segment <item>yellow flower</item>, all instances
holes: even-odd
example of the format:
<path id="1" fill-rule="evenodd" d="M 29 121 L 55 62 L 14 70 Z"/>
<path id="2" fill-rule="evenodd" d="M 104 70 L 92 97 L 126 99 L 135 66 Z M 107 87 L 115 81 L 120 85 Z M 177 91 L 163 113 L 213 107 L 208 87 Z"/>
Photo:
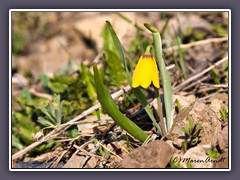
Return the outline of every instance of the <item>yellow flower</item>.
<path id="1" fill-rule="evenodd" d="M 153 85 L 157 88 L 159 88 L 159 80 L 158 69 L 155 58 L 147 50 L 145 54 L 143 54 L 140 58 L 133 74 L 132 81 L 132 87 L 135 88 L 139 86 L 141 86 L 144 88 L 146 88 L 150 86 L 151 82 L 153 82 Z"/>

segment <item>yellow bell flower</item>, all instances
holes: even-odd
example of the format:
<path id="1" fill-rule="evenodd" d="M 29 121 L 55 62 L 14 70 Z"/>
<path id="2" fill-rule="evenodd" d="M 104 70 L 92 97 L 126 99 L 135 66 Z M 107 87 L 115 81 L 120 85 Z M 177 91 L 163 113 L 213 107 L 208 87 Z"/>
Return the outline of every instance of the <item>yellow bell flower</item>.
<path id="1" fill-rule="evenodd" d="M 136 66 L 135 70 L 133 74 L 132 81 L 132 87 L 135 88 L 139 86 L 141 86 L 144 88 L 146 88 L 150 86 L 151 82 L 153 82 L 153 85 L 157 88 L 159 88 L 159 80 L 158 69 L 155 58 L 154 58 L 152 54 L 150 54 L 150 50 L 151 49 L 147 48 L 146 52 L 141 56 Z"/>

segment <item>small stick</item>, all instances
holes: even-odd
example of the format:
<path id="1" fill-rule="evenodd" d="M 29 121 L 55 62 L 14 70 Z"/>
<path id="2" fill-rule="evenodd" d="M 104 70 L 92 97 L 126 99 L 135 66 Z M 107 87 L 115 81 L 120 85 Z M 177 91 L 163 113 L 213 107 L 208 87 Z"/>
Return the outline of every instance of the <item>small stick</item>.
<path id="1" fill-rule="evenodd" d="M 209 67 L 203 71 L 188 79 L 173 89 L 174 92 L 176 92 L 182 89 L 183 87 L 184 89 L 184 86 L 193 81 L 204 75 L 204 74 L 208 72 L 212 69 L 221 64 L 227 60 L 228 60 L 228 56 L 225 57 Z"/>
<path id="2" fill-rule="evenodd" d="M 87 155 L 87 156 L 94 157 L 96 155 L 94 155 L 82 148 L 74 144 L 73 146 L 80 151 Z"/>
<path id="3" fill-rule="evenodd" d="M 122 158 L 114 152 L 112 151 L 101 143 L 99 141 L 100 146 L 101 146 L 111 153 L 112 154 L 119 158 L 121 161 L 122 159 Z"/>
<path id="4" fill-rule="evenodd" d="M 208 76 L 204 76 L 204 77 L 195 82 L 194 82 L 186 87 L 185 87 L 181 90 L 185 90 L 184 91 L 191 88 L 191 87 L 196 86 L 196 85 L 202 83 L 200 82 L 204 81 L 209 78 Z M 175 91 L 174 90 L 174 92 L 175 92 Z"/>
<path id="5" fill-rule="evenodd" d="M 202 45 L 210 43 L 214 43 L 219 42 L 228 41 L 228 37 L 224 37 L 220 38 L 215 38 L 204 40 L 194 42 L 187 44 L 183 44 L 179 46 L 181 47 L 179 48 L 185 49 L 189 48 L 193 46 Z M 165 52 L 172 52 L 178 49 L 179 47 L 177 46 L 171 46 L 173 47 L 169 47 L 165 49 L 162 50 Z"/>

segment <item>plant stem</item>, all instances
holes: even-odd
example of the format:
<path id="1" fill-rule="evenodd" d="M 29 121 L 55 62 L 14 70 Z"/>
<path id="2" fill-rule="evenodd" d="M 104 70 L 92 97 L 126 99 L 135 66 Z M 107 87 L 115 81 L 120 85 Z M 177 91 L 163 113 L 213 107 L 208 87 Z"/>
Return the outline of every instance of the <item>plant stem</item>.
<path id="1" fill-rule="evenodd" d="M 162 129 L 162 136 L 166 136 L 167 135 L 166 124 L 163 118 L 162 109 L 162 104 L 160 98 L 159 89 L 155 88 L 155 89 L 157 96 L 157 105 L 158 107 L 157 112 L 159 117 L 161 129 Z"/>
<path id="2" fill-rule="evenodd" d="M 166 124 L 163 118 L 162 109 L 162 104 L 160 98 L 159 89 L 155 88 L 156 95 L 157 99 L 157 105 L 158 107 L 157 112 L 160 120 L 160 124 L 162 132 L 162 136 L 166 136 L 167 134 L 166 128 L 165 124 Z"/>

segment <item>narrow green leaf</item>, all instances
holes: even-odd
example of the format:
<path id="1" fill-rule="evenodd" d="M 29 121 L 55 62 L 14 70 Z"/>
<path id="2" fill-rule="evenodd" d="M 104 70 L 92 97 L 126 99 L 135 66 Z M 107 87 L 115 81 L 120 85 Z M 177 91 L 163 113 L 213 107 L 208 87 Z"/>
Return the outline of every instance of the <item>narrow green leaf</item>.
<path id="1" fill-rule="evenodd" d="M 123 66 L 119 58 L 118 54 L 117 54 L 114 52 L 110 50 L 105 50 L 105 54 L 107 62 L 107 65 L 109 69 L 111 76 L 111 78 L 115 81 L 117 86 L 119 87 L 126 78 L 127 77 L 126 73 L 123 68 Z"/>
<path id="2" fill-rule="evenodd" d="M 186 141 L 185 140 L 182 144 L 182 147 L 184 151 L 186 151 L 188 146 L 188 142 Z"/>
<path id="3" fill-rule="evenodd" d="M 194 136 L 198 134 L 198 133 L 201 129 L 202 127 L 201 123 L 198 123 L 196 126 L 196 128 L 194 134 L 193 133 Z"/>
<path id="4" fill-rule="evenodd" d="M 125 68 L 125 72 L 126 71 L 129 84 L 131 84 L 131 75 L 128 69 L 126 61 L 124 55 L 124 51 L 119 39 L 118 38 L 114 30 L 109 21 L 106 21 L 108 28 L 110 32 L 115 46 L 119 54 L 120 58 L 120 59 Z"/>
<path id="5" fill-rule="evenodd" d="M 101 124 L 101 113 L 99 108 L 96 112 L 98 121 L 98 125 L 100 126 Z"/>
<path id="6" fill-rule="evenodd" d="M 187 136 L 190 136 L 190 133 L 188 129 L 186 128 L 180 128 L 180 130 L 184 132 Z"/>
<path id="7" fill-rule="evenodd" d="M 20 138 L 18 138 L 14 135 L 12 135 L 12 146 L 18 149 L 19 150 L 23 148 L 23 146 L 19 139 Z"/>
<path id="8" fill-rule="evenodd" d="M 194 126 L 193 122 L 190 116 L 188 119 L 188 123 L 190 132 L 191 132 Z"/>
<path id="9" fill-rule="evenodd" d="M 55 120 L 51 114 L 49 113 L 47 108 L 45 107 L 40 107 L 40 109 L 46 116 L 49 120 L 55 124 L 56 121 Z"/>
<path id="10" fill-rule="evenodd" d="M 155 54 L 159 69 L 163 86 L 164 94 L 164 100 L 166 115 L 167 128 L 168 132 L 170 130 L 173 123 L 172 110 L 172 90 L 170 77 L 167 70 L 164 62 L 162 56 L 162 46 L 161 39 L 159 31 L 158 33 L 152 33 L 154 42 L 154 48 Z"/>
<path id="11" fill-rule="evenodd" d="M 121 128 L 125 130 L 134 137 L 142 142 L 143 142 L 146 140 L 147 136 L 148 135 L 134 123 L 120 112 L 111 96 L 108 92 L 107 88 L 105 87 L 101 78 L 98 70 L 96 65 L 95 63 L 93 67 L 94 69 L 94 75 L 95 83 L 98 99 L 103 108 L 113 119 L 115 121 L 119 124 Z"/>
<path id="12" fill-rule="evenodd" d="M 219 74 L 216 68 L 213 68 L 211 71 L 211 75 L 215 84 L 220 84 L 220 79 Z"/>
<path id="13" fill-rule="evenodd" d="M 197 144 L 199 140 L 199 138 L 197 137 L 195 138 L 191 141 L 191 145 L 193 146 Z"/>
<path id="14" fill-rule="evenodd" d="M 170 19 L 167 19 L 161 31 L 161 35 L 163 39 L 165 36 L 166 31 L 168 26 L 169 20 Z"/>
<path id="15" fill-rule="evenodd" d="M 50 120 L 47 120 L 42 117 L 38 117 L 38 118 L 37 122 L 46 127 L 53 126 L 55 125 L 53 124 L 50 122 L 48 121 Z"/>

